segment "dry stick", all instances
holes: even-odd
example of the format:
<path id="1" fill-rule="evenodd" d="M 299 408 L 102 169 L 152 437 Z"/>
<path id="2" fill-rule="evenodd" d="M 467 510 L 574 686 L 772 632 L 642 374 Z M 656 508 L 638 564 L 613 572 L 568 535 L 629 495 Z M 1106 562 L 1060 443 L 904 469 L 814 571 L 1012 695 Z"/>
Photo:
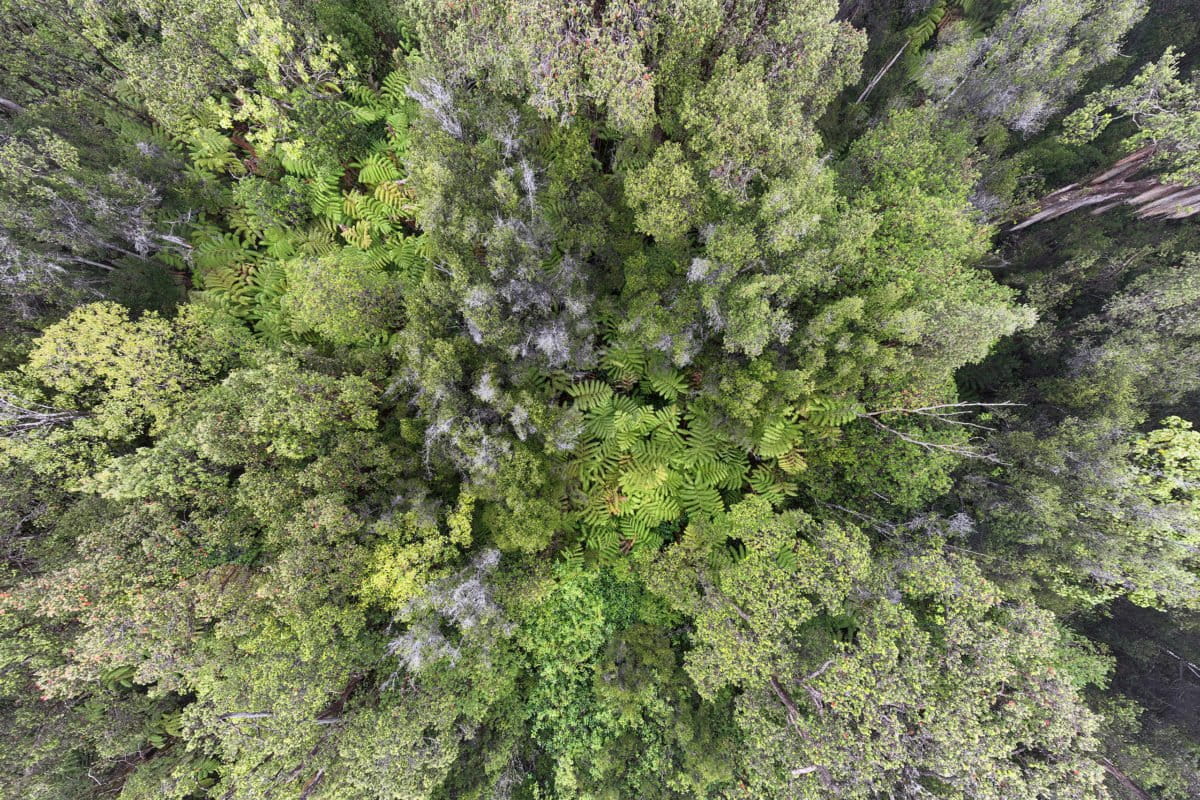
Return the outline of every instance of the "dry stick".
<path id="1" fill-rule="evenodd" d="M 791 773 L 793 777 L 797 777 L 815 772 L 819 775 L 824 785 L 828 788 L 833 788 L 833 781 L 828 769 L 822 765 L 812 765 L 812 766 L 797 768 L 793 769 Z"/>
<path id="2" fill-rule="evenodd" d="M 951 412 L 945 412 L 936 416 L 947 416 L 968 413 L 975 409 L 985 409 L 1022 406 L 1025 404 L 1008 401 L 994 403 L 976 402 L 961 402 L 937 404 L 912 408 L 900 407 L 888 408 L 867 412 L 863 416 L 875 417 L 880 415 L 905 413 L 916 414 L 938 412 L 942 409 L 956 409 Z"/>
<path id="3" fill-rule="evenodd" d="M 75 411 L 63 411 L 37 403 L 22 403 L 12 396 L 0 391 L 0 436 L 20 436 L 39 428 L 49 427 L 67 423 L 82 417 L 82 413 Z"/>
<path id="4" fill-rule="evenodd" d="M 834 663 L 834 659 L 830 658 L 825 662 L 816 670 L 805 677 L 804 682 L 811 681 L 822 675 Z"/>
<path id="5" fill-rule="evenodd" d="M 908 39 L 885 66 L 879 70 L 858 98 L 856 103 L 862 103 L 879 82 L 897 61 L 911 43 L 912 39 Z"/>
<path id="6" fill-rule="evenodd" d="M 307 800 L 316 789 L 320 783 L 325 774 L 323 768 L 319 768 L 316 773 L 305 785 L 298 800 Z"/>
<path id="7" fill-rule="evenodd" d="M 1184 667 L 1199 679 L 1200 677 L 1200 667 L 1194 663 L 1183 658 L 1159 643 L 1159 647 L 1170 656 L 1180 662 L 1180 670 L 1182 675 Z"/>
<path id="8" fill-rule="evenodd" d="M 948 403 L 912 408 L 896 407 L 867 412 L 858 416 L 872 419 L 891 414 L 907 414 L 932 418 L 946 423 L 990 431 L 995 431 L 993 427 L 955 418 L 984 409 L 990 409 L 1022 406 L 1023 404 L 1005 401 L 996 403 L 966 402 Z"/>
<path id="9" fill-rule="evenodd" d="M 995 455 L 983 452 L 973 447 L 924 441 L 908 435 L 881 422 L 879 417 L 890 414 L 907 414 L 933 418 L 946 423 L 991 431 L 996 429 L 987 426 L 954 418 L 977 409 L 987 409 L 1019 406 L 1023 404 L 1006 401 L 998 403 L 981 403 L 963 402 L 938 404 L 914 408 L 890 408 L 857 414 L 858 418 L 866 420 L 882 430 L 896 436 L 904 441 L 921 447 L 929 451 L 941 451 L 964 457 L 985 460 L 1004 465 Z"/>
<path id="10" fill-rule="evenodd" d="M 273 717 L 275 713 L 268 711 L 262 711 L 260 712 L 235 712 L 223 714 L 216 718 L 220 721 L 230 721 L 245 720 L 269 718 Z"/>

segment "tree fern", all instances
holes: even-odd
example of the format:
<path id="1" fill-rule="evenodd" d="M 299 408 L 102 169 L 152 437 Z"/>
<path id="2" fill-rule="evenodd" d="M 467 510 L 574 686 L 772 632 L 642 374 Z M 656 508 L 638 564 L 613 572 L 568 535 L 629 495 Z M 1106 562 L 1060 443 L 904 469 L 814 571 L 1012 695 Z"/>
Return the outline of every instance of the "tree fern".
<path id="1" fill-rule="evenodd" d="M 315 216 L 328 218 L 339 223 L 344 217 L 343 208 L 343 197 L 338 184 L 339 177 L 334 173 L 327 171 L 321 171 L 312 175 L 307 185 L 309 196 L 310 208 Z"/>
<path id="2" fill-rule="evenodd" d="M 791 475 L 795 475 L 803 471 L 807 468 L 807 463 L 804 457 L 803 452 L 799 447 L 795 447 L 777 458 L 778 464 L 785 474 Z"/>
<path id="3" fill-rule="evenodd" d="M 933 36 L 939 24 L 946 15 L 948 2 L 944 0 L 935 0 L 905 31 L 910 42 L 910 48 L 914 51 L 918 50 L 926 44 Z"/>
<path id="4" fill-rule="evenodd" d="M 100 678 L 100 684 L 110 691 L 115 691 L 121 688 L 132 688 L 134 684 L 133 679 L 137 669 L 132 665 L 122 665 L 108 669 L 101 673 Z"/>
<path id="5" fill-rule="evenodd" d="M 381 80 L 380 94 L 383 100 L 392 107 L 398 107 L 410 102 L 407 95 L 408 83 L 408 75 L 403 71 L 398 69 L 392 71 Z"/>
<path id="6" fill-rule="evenodd" d="M 748 481 L 752 490 L 766 499 L 774 506 L 779 507 L 789 497 L 795 494 L 796 488 L 794 484 L 781 481 L 772 469 L 765 466 L 759 465 L 750 473 Z"/>
<path id="7" fill-rule="evenodd" d="M 691 468 L 697 468 L 707 464 L 715 464 L 724 443 L 721 435 L 708 421 L 705 417 L 697 415 L 693 413 L 686 416 L 687 429 L 685 434 L 688 457 L 687 466 Z"/>
<path id="8" fill-rule="evenodd" d="M 237 173 L 242 171 L 240 162 L 233 151 L 233 143 L 228 137 L 214 130 L 206 128 L 200 128 L 191 132 L 186 138 L 190 162 L 201 169 L 213 173 L 232 172 Z"/>
<path id="9" fill-rule="evenodd" d="M 584 551 L 582 546 L 577 542 L 569 547 L 563 549 L 560 553 L 560 560 L 567 569 L 577 570 L 583 568 L 584 558 Z"/>
<path id="10" fill-rule="evenodd" d="M 616 413 L 611 403 L 607 401 L 599 405 L 592 407 L 587 415 L 584 425 L 585 433 L 594 440 L 606 441 L 614 437 L 616 433 Z"/>
<path id="11" fill-rule="evenodd" d="M 574 399 L 576 408 L 582 411 L 587 411 L 602 404 L 610 402 L 613 396 L 612 388 L 608 384 L 595 380 L 585 380 L 568 388 L 567 392 Z"/>
<path id="12" fill-rule="evenodd" d="M 780 547 L 780 549 L 775 555 L 774 559 L 777 565 L 783 569 L 790 571 L 794 571 L 798 565 L 798 559 L 795 551 L 791 546 Z"/>
<path id="13" fill-rule="evenodd" d="M 758 454 L 765 458 L 777 458 L 791 451 L 804 433 L 802 426 L 786 418 L 772 420 L 764 426 L 755 449 Z"/>
<path id="14" fill-rule="evenodd" d="M 392 151 L 401 157 L 408 151 L 410 142 L 410 128 L 412 119 L 415 115 L 406 110 L 391 113 L 386 116 L 387 144 Z"/>
<path id="15" fill-rule="evenodd" d="M 654 545 L 662 537 L 652 532 L 663 526 L 675 526 L 684 515 L 712 515 L 726 508 L 722 490 L 736 492 L 744 486 L 749 465 L 745 452 L 734 445 L 701 415 L 675 404 L 657 407 L 649 401 L 652 395 L 663 397 L 646 382 L 641 390 L 626 388 L 618 391 L 609 383 L 589 378 L 567 389 L 584 416 L 585 439 L 578 448 L 571 473 L 579 482 L 586 499 L 576 506 L 586 524 L 598 525 L 606 514 L 620 527 L 627 549 Z M 641 351 L 613 351 L 608 354 L 609 366 L 626 380 L 642 359 Z"/>
<path id="16" fill-rule="evenodd" d="M 710 484 L 693 476 L 686 480 L 680 489 L 679 498 L 684 510 L 690 515 L 714 515 L 724 510 L 724 505 L 720 493 Z"/>
<path id="17" fill-rule="evenodd" d="M 387 207 L 391 215 L 397 218 L 410 219 L 416 211 L 416 207 L 412 199 L 412 193 L 401 180 L 387 180 L 377 184 L 373 190 L 373 197 L 380 203 Z"/>
<path id="18" fill-rule="evenodd" d="M 382 153 L 376 152 L 369 155 L 360 160 L 356 165 L 359 170 L 358 177 L 360 182 L 372 186 L 386 182 L 398 180 L 402 177 L 400 171 L 390 157 Z"/>
<path id="19" fill-rule="evenodd" d="M 226 233 L 211 231 L 193 238 L 194 246 L 192 254 L 195 264 L 200 270 L 209 271 L 237 263 L 254 260 L 256 255 L 245 246 L 241 238 L 234 233 Z"/>
<path id="20" fill-rule="evenodd" d="M 850 400 L 827 398 L 818 398 L 810 402 L 807 413 L 807 419 L 815 426 L 823 428 L 838 428 L 854 420 L 864 409 L 858 402 Z"/>
<path id="21" fill-rule="evenodd" d="M 286 270 L 282 262 L 277 260 L 267 260 L 260 263 L 250 279 L 251 285 L 255 288 L 254 301 L 260 306 L 277 306 L 287 287 Z"/>
<path id="22" fill-rule="evenodd" d="M 282 259 L 292 256 L 296 251 L 299 237 L 296 232 L 275 224 L 264 230 L 261 238 L 260 244 L 267 255 L 277 259 Z"/>
<path id="23" fill-rule="evenodd" d="M 328 173 L 317 161 L 305 155 L 284 150 L 280 152 L 278 157 L 280 164 L 287 173 L 300 177 L 314 179 Z"/>
<path id="24" fill-rule="evenodd" d="M 603 367 L 614 381 L 631 384 L 643 377 L 647 364 L 647 356 L 644 348 L 636 345 L 611 348 L 605 352 L 601 360 Z"/>
<path id="25" fill-rule="evenodd" d="M 329 255 L 336 251 L 338 247 L 333 238 L 334 229 L 327 228 L 319 225 L 309 227 L 302 235 L 297 237 L 296 244 L 296 251 L 304 255 L 316 257 Z"/>
<path id="26" fill-rule="evenodd" d="M 364 220 L 360 220 L 352 225 L 344 225 L 340 226 L 340 234 L 347 244 L 361 250 L 368 250 L 374 241 L 372 234 L 370 222 Z"/>
<path id="27" fill-rule="evenodd" d="M 263 309 L 254 324 L 255 337 L 270 344 L 276 345 L 288 339 L 294 338 L 295 333 L 292 328 L 289 320 L 283 310 L 277 306 Z"/>
<path id="28" fill-rule="evenodd" d="M 431 262 L 432 252 L 432 240 L 423 234 L 415 236 L 393 236 L 388 246 L 392 254 L 392 260 L 397 272 L 410 284 L 416 283 L 423 277 Z"/>
<path id="29" fill-rule="evenodd" d="M 647 377 L 653 391 L 668 401 L 673 401 L 686 392 L 688 387 L 686 380 L 680 371 L 672 368 L 657 368 L 649 371 Z"/>

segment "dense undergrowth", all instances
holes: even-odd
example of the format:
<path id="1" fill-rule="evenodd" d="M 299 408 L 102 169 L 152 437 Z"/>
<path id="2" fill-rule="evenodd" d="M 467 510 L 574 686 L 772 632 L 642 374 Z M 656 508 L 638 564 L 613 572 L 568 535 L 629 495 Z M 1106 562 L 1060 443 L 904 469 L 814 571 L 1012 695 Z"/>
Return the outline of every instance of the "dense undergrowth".
<path id="1" fill-rule="evenodd" d="M 1199 349 L 1196 223 L 1081 214 L 1006 234 L 1044 192 L 1153 141 L 1155 180 L 1187 182 L 1197 168 L 1200 92 L 1187 76 L 1200 28 L 1181 3 L 1129 0 L 876 3 L 399 1 L 0 3 L 0 176 L 0 553 L 1 798 L 846 798 L 1187 798 L 1200 789 L 1200 729 L 1196 729 L 1200 436 L 1194 429 Z"/>

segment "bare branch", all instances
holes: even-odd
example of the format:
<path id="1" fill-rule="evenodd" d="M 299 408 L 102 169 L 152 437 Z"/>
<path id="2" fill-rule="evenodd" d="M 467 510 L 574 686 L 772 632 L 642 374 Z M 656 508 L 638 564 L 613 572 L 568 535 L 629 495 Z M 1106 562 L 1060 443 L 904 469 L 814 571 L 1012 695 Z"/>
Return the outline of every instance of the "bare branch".
<path id="1" fill-rule="evenodd" d="M 15 438 L 27 435 L 35 430 L 66 424 L 84 416 L 82 412 L 74 411 L 63 411 L 38 403 L 20 401 L 14 396 L 0 389 L 0 436 Z"/>
<path id="2" fill-rule="evenodd" d="M 6 98 L 0 97 L 0 107 L 13 116 L 17 116 L 25 111 L 24 107 L 23 107 L 17 103 Z"/>
<path id="3" fill-rule="evenodd" d="M 795 725 L 800 715 L 798 709 L 790 695 L 781 686 L 776 676 L 772 675 L 769 683 L 773 691 L 787 710 L 788 720 L 790 724 Z"/>
<path id="4" fill-rule="evenodd" d="M 1127 775 L 1113 764 L 1109 759 L 1102 757 L 1098 759 L 1099 765 L 1106 771 L 1124 788 L 1139 800 L 1153 800 L 1150 796 Z"/>
<path id="5" fill-rule="evenodd" d="M 235 712 L 223 714 L 216 718 L 221 721 L 234 721 L 270 718 L 274 716 L 274 713 L 269 711 L 262 711 L 258 712 Z"/>
<path id="6" fill-rule="evenodd" d="M 912 408 L 896 407 L 867 412 L 859 416 L 876 417 L 889 414 L 918 414 L 943 418 L 997 408 L 1019 407 L 1025 404 L 1008 401 L 994 403 L 976 402 L 961 402 L 937 404 Z"/>
<path id="7" fill-rule="evenodd" d="M 793 777 L 798 777 L 809 774 L 817 773 L 826 788 L 833 788 L 833 784 L 832 777 L 827 767 L 820 765 L 810 765 L 810 766 L 794 768 L 791 772 Z"/>
<path id="8" fill-rule="evenodd" d="M 879 418 L 888 415 L 906 415 L 932 419 L 939 422 L 992 432 L 996 428 L 958 418 L 965 415 L 993 409 L 1016 407 L 1024 404 L 1005 401 L 996 403 L 968 402 L 943 403 L 910 408 L 896 407 L 875 410 L 858 414 L 858 418 L 867 420 L 877 427 L 907 442 L 932 452 L 944 452 L 961 457 L 985 460 L 1002 464 L 995 456 L 974 446 L 927 441 L 905 433 L 883 423 Z"/>
<path id="9" fill-rule="evenodd" d="M 961 457 L 983 460 L 998 464 L 1008 465 L 996 456 L 974 447 L 967 445 L 931 442 L 916 438 L 883 423 L 876 418 L 867 414 L 860 414 L 859 418 L 867 420 L 880 429 L 895 436 L 903 441 L 920 447 L 931 452 L 941 452 Z"/>
<path id="10" fill-rule="evenodd" d="M 911 43 L 911 39 L 905 41 L 904 45 L 900 48 L 884 67 L 879 70 L 856 100 L 856 103 L 862 103 L 880 81 L 892 67 L 909 46 Z"/>
<path id="11" fill-rule="evenodd" d="M 834 663 L 834 659 L 829 659 L 821 665 L 818 669 L 804 678 L 805 683 L 806 682 L 814 680 L 821 675 Z"/>

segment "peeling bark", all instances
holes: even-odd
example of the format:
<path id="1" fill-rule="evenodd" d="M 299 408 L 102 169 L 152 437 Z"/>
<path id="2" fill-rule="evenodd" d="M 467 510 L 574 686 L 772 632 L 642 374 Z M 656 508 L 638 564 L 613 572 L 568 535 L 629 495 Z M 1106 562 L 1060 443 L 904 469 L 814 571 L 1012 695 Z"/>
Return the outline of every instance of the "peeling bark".
<path id="1" fill-rule="evenodd" d="M 1038 203 L 1040 209 L 1009 230 L 1017 231 L 1047 220 L 1054 219 L 1082 208 L 1096 206 L 1090 213 L 1097 216 L 1121 205 L 1132 206 L 1138 219 L 1160 218 L 1181 219 L 1200 213 L 1200 186 L 1186 186 L 1163 184 L 1155 177 L 1135 177 L 1148 167 L 1157 151 L 1156 145 L 1149 145 L 1125 157 L 1084 183 L 1073 183 L 1048 194 Z"/>

